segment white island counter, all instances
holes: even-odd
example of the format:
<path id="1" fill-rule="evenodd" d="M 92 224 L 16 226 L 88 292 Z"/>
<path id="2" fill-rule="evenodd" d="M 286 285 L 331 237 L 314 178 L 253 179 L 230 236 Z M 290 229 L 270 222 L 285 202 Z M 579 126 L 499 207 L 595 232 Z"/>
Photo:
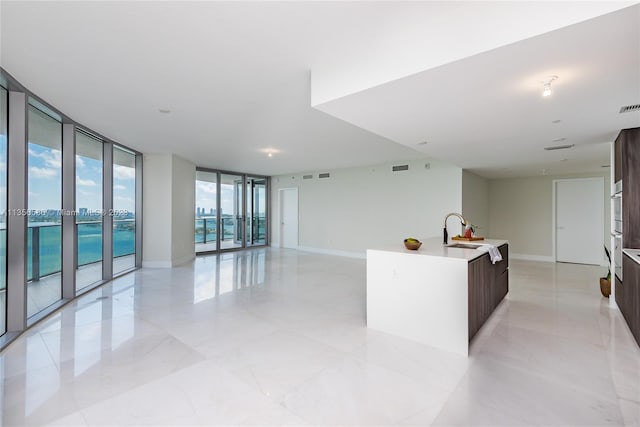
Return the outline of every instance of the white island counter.
<path id="1" fill-rule="evenodd" d="M 503 264 L 497 267 L 491 266 L 486 250 L 455 248 L 444 246 L 441 238 L 424 239 L 420 249 L 413 251 L 405 249 L 402 242 L 396 245 L 367 250 L 367 326 L 371 328 L 467 356 L 470 338 L 475 332 L 473 318 L 470 327 L 469 316 L 478 316 L 474 305 L 479 304 L 477 292 L 473 294 L 473 287 L 487 287 L 479 297 L 484 299 L 484 294 L 497 301 L 491 311 L 504 296 L 492 295 L 505 293 L 492 291 L 493 278 L 505 273 L 506 285 L 508 289 L 508 246 L 502 247 Z M 482 241 L 453 243 L 491 245 L 498 247 L 508 244 L 506 240 L 487 239 Z M 477 259 L 477 269 L 471 271 L 469 263 Z M 470 272 L 476 277 L 481 269 L 480 279 L 469 280 Z M 487 284 L 482 278 L 492 277 Z M 487 270 L 499 269 L 496 273 Z M 504 287 L 505 283 L 495 285 Z"/>

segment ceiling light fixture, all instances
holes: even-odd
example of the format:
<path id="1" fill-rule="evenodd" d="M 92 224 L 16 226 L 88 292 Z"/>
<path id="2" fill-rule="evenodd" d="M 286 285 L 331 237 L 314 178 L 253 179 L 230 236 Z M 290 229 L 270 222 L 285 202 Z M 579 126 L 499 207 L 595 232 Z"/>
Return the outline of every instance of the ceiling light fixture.
<path id="1" fill-rule="evenodd" d="M 172 111 L 168 108 L 159 108 L 158 111 L 163 114 L 167 114 L 171 112 Z"/>
<path id="2" fill-rule="evenodd" d="M 268 153 L 268 157 L 271 157 L 269 158 L 273 157 L 273 153 L 271 152 L 270 152 Z"/>
<path id="3" fill-rule="evenodd" d="M 561 138 L 557 138 L 552 140 L 552 142 L 561 142 L 566 140 L 568 138 L 562 137 Z"/>
<path id="4" fill-rule="evenodd" d="M 542 96 L 545 97 L 549 97 L 552 93 L 551 84 L 554 80 L 558 79 L 558 76 L 552 75 L 553 76 L 549 76 L 542 81 L 543 85 L 543 89 Z"/>
<path id="5" fill-rule="evenodd" d="M 420 141 L 422 142 L 418 142 L 417 145 L 424 145 L 428 144 L 428 141 Z"/>

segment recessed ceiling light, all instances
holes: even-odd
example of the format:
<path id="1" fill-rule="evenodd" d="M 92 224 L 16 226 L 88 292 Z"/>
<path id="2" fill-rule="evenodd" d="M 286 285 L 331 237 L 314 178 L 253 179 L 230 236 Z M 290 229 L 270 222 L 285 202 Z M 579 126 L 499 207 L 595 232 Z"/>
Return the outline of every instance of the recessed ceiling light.
<path id="1" fill-rule="evenodd" d="M 168 108 L 159 108 L 158 111 L 163 114 L 167 114 L 171 112 L 172 111 Z"/>
<path id="2" fill-rule="evenodd" d="M 543 89 L 542 96 L 545 97 L 549 97 L 552 93 L 551 87 L 551 83 L 555 80 L 558 79 L 558 76 L 554 75 L 546 77 L 542 82 L 543 84 Z"/>
<path id="3" fill-rule="evenodd" d="M 559 123 L 563 120 L 557 119 L 555 120 L 553 120 L 552 123 L 555 124 Z"/>
<path id="4" fill-rule="evenodd" d="M 424 145 L 428 144 L 428 141 L 422 141 L 416 144 L 417 145 Z"/>
<path id="5" fill-rule="evenodd" d="M 257 150 L 267 155 L 267 157 L 271 158 L 276 154 L 280 153 L 280 150 L 273 148 L 265 148 L 263 149 Z"/>
<path id="6" fill-rule="evenodd" d="M 568 138 L 562 137 L 561 138 L 557 138 L 552 140 L 552 142 L 561 142 L 566 140 Z"/>

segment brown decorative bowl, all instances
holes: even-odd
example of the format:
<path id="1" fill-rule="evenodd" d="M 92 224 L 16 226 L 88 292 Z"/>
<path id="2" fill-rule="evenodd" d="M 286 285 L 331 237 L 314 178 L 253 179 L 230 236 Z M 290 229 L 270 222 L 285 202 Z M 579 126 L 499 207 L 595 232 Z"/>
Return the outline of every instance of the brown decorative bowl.
<path id="1" fill-rule="evenodd" d="M 412 250 L 417 250 L 422 244 L 422 242 L 416 240 L 412 241 L 408 241 L 408 239 L 404 239 L 404 244 L 407 249 Z"/>
<path id="2" fill-rule="evenodd" d="M 611 280 L 606 278 L 600 278 L 600 289 L 603 296 L 604 297 L 609 298 L 609 297 L 611 293 Z"/>

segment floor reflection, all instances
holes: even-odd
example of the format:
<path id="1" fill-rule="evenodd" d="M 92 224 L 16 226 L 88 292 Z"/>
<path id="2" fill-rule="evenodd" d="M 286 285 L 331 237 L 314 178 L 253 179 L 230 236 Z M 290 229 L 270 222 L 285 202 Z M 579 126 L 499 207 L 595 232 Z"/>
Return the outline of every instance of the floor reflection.
<path id="1" fill-rule="evenodd" d="M 603 273 L 599 267 L 516 261 L 510 265 L 510 293 L 475 339 L 468 359 L 366 328 L 366 261 L 273 248 L 264 248 L 200 257 L 186 265 L 170 269 L 140 269 L 80 297 L 27 331 L 0 354 L 0 407 L 3 425 L 240 425 L 244 424 L 279 425 L 474 425 L 535 424 L 539 425 L 636 424 L 640 421 L 640 352 L 618 310 L 613 310 L 600 295 L 596 279 Z"/>
<path id="2" fill-rule="evenodd" d="M 226 253 L 215 255 L 199 256 L 194 263 L 194 275 L 193 302 L 197 303 L 220 296 L 227 293 L 264 284 L 266 275 L 266 249 L 256 249 L 250 251 Z"/>

